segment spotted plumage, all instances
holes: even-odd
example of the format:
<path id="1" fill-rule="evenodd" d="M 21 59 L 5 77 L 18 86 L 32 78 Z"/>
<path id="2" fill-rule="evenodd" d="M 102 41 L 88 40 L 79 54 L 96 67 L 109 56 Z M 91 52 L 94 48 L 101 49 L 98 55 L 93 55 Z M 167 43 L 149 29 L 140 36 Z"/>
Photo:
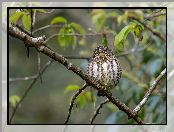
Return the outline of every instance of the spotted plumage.
<path id="1" fill-rule="evenodd" d="M 109 89 L 113 88 L 118 84 L 119 80 L 121 77 L 121 67 L 119 61 L 115 56 L 111 50 L 107 47 L 102 46 L 98 46 L 94 51 L 93 55 L 88 65 L 88 74 L 91 78 L 92 77 L 98 81 L 100 81 L 103 86 L 104 84 L 105 88 L 105 89 Z"/>

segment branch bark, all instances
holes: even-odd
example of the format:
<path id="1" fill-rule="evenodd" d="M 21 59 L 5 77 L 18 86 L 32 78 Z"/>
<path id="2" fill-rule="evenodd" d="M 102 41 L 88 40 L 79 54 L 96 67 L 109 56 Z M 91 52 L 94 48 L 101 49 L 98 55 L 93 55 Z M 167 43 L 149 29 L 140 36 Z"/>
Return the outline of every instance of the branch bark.
<path id="1" fill-rule="evenodd" d="M 133 111 L 137 114 L 142 108 L 145 104 L 154 90 L 156 89 L 156 87 L 162 78 L 166 76 L 166 67 L 160 74 L 153 82 L 151 86 L 144 96 L 140 103 L 137 105 Z"/>
<path id="2" fill-rule="evenodd" d="M 129 18 L 137 21 L 140 23 L 146 28 L 150 31 L 155 35 L 161 39 L 162 41 L 166 41 L 166 37 L 158 31 L 159 30 L 154 29 L 148 25 L 136 18 L 132 16 L 129 16 Z"/>
<path id="3" fill-rule="evenodd" d="M 9 32 L 10 35 L 23 41 L 25 45 L 29 46 L 30 47 L 34 47 L 40 52 L 48 56 L 56 61 L 57 61 L 66 67 L 67 69 L 72 71 L 79 76 L 84 80 L 85 80 L 87 84 L 95 88 L 103 93 L 103 95 L 107 97 L 110 101 L 111 102 L 121 110 L 125 112 L 128 116 L 128 117 L 132 117 L 138 124 L 144 124 L 144 122 L 128 107 L 117 98 L 112 96 L 112 95 L 109 91 L 103 90 L 105 89 L 104 86 L 101 85 L 99 81 L 94 81 L 96 80 L 90 77 L 85 73 L 78 67 L 68 61 L 66 58 L 59 54 L 54 51 L 48 47 L 47 48 L 45 41 L 44 43 L 45 37 L 46 36 L 43 36 L 35 38 L 31 37 L 20 30 L 16 27 L 15 27 L 10 24 L 8 28 Z"/>
<path id="4" fill-rule="evenodd" d="M 100 104 L 97 108 L 94 114 L 90 120 L 90 124 L 94 124 L 93 123 L 98 114 L 100 114 L 99 110 L 100 112 L 100 110 L 103 106 L 105 104 L 109 102 L 111 102 L 107 99 L 102 102 Z"/>
<path id="5" fill-rule="evenodd" d="M 89 85 L 85 84 L 84 85 L 84 86 L 77 91 L 77 92 L 73 97 L 71 101 L 68 113 L 68 115 L 66 119 L 64 124 L 67 124 L 71 115 L 72 110 L 75 100 L 78 96 L 79 95 L 83 92 L 83 90 Z"/>

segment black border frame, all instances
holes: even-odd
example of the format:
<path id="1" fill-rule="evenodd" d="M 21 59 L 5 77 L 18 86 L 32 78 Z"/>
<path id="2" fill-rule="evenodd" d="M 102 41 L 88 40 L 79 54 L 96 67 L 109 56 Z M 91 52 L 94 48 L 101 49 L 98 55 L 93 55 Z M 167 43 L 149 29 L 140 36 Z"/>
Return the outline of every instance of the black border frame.
<path id="1" fill-rule="evenodd" d="M 165 9 L 166 11 L 166 36 L 165 34 L 166 40 L 166 75 L 167 73 L 167 7 L 7 7 L 7 125 L 139 125 L 137 124 L 9 124 L 9 25 L 8 27 L 9 23 L 9 10 L 12 9 Z M 166 80 L 166 124 L 143 124 L 146 125 L 167 125 L 167 78 Z"/>

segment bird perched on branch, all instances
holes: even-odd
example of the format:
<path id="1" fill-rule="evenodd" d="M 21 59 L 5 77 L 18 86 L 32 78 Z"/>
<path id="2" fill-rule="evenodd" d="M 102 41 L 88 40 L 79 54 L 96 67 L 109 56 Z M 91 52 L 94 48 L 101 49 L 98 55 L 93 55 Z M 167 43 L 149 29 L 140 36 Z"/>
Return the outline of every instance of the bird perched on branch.
<path id="1" fill-rule="evenodd" d="M 119 60 L 117 59 L 111 50 L 107 47 L 102 46 L 98 46 L 94 51 L 93 55 L 89 62 L 88 67 L 88 74 L 91 78 L 92 77 L 101 83 L 105 88 L 105 90 L 109 90 L 115 87 L 119 82 L 119 80 L 121 77 L 122 70 L 120 64 Z M 102 96 L 102 94 L 99 90 L 97 95 Z"/>

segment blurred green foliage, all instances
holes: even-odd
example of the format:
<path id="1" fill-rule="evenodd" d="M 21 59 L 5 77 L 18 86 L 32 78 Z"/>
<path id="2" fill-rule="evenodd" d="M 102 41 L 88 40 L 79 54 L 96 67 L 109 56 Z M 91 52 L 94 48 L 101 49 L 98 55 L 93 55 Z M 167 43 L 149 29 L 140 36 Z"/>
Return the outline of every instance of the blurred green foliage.
<path id="1" fill-rule="evenodd" d="M 101 9 L 92 9 L 88 10 L 82 9 L 56 9 L 54 12 L 50 13 L 45 9 L 32 9 L 37 12 L 36 14 L 36 21 L 34 29 L 40 28 L 46 25 L 58 25 L 58 28 L 46 28 L 35 33 L 35 36 L 46 35 L 48 39 L 51 35 L 56 34 L 56 39 L 54 38 L 50 39 L 47 44 L 56 51 L 61 54 L 67 56 L 92 56 L 95 47 L 101 44 L 110 47 L 114 52 L 114 53 L 131 51 L 128 55 L 119 57 L 123 71 L 124 71 L 120 82 L 116 88 L 112 90 L 113 96 L 117 97 L 132 109 L 140 102 L 152 82 L 166 66 L 166 44 L 159 37 L 154 35 L 151 31 L 145 29 L 143 25 L 136 21 L 133 21 L 128 18 L 132 16 L 149 25 L 153 28 L 159 31 L 162 35 L 166 35 L 166 23 L 165 16 L 156 17 L 145 21 L 145 16 L 154 14 L 157 9 Z M 56 123 L 63 124 L 64 121 L 68 113 L 69 103 L 73 95 L 83 84 L 83 80 L 71 72 L 67 71 L 64 67 L 57 63 L 54 63 L 42 76 L 43 82 L 38 81 L 33 87 L 22 104 L 22 106 L 17 112 L 14 118 L 14 123 L 44 123 Z M 10 37 L 9 44 L 9 62 L 10 78 L 26 76 L 30 76 L 38 72 L 37 65 L 37 51 L 31 47 L 30 54 L 30 58 L 27 59 L 24 46 L 21 41 L 15 39 Z M 143 121 L 147 123 L 153 123 L 166 124 L 166 82 L 163 80 L 150 98 L 139 114 Z M 93 114 L 94 110 L 94 106 L 99 105 L 101 100 L 105 99 L 101 97 L 97 97 L 96 91 L 91 91 L 88 89 L 77 98 L 69 123 L 84 123 L 89 124 L 89 119 Z M 101 109 L 101 114 L 97 116 L 95 123 L 130 124 L 135 124 L 134 120 L 128 120 L 126 114 L 110 103 L 109 103 Z M 30 80 L 26 81 L 10 82 L 9 90 L 11 109 L 16 106 L 16 103 L 20 101 L 20 97 L 30 82 Z M 30 30 L 31 21 L 30 10 L 19 11 L 11 10 L 9 21 L 13 23 L 22 25 L 26 30 Z M 86 71 L 88 62 L 84 59 L 69 60 L 81 67 Z M 49 59 L 49 58 L 41 54 L 41 68 Z M 145 48 L 139 52 L 132 52 L 132 50 L 132 49 Z"/>

